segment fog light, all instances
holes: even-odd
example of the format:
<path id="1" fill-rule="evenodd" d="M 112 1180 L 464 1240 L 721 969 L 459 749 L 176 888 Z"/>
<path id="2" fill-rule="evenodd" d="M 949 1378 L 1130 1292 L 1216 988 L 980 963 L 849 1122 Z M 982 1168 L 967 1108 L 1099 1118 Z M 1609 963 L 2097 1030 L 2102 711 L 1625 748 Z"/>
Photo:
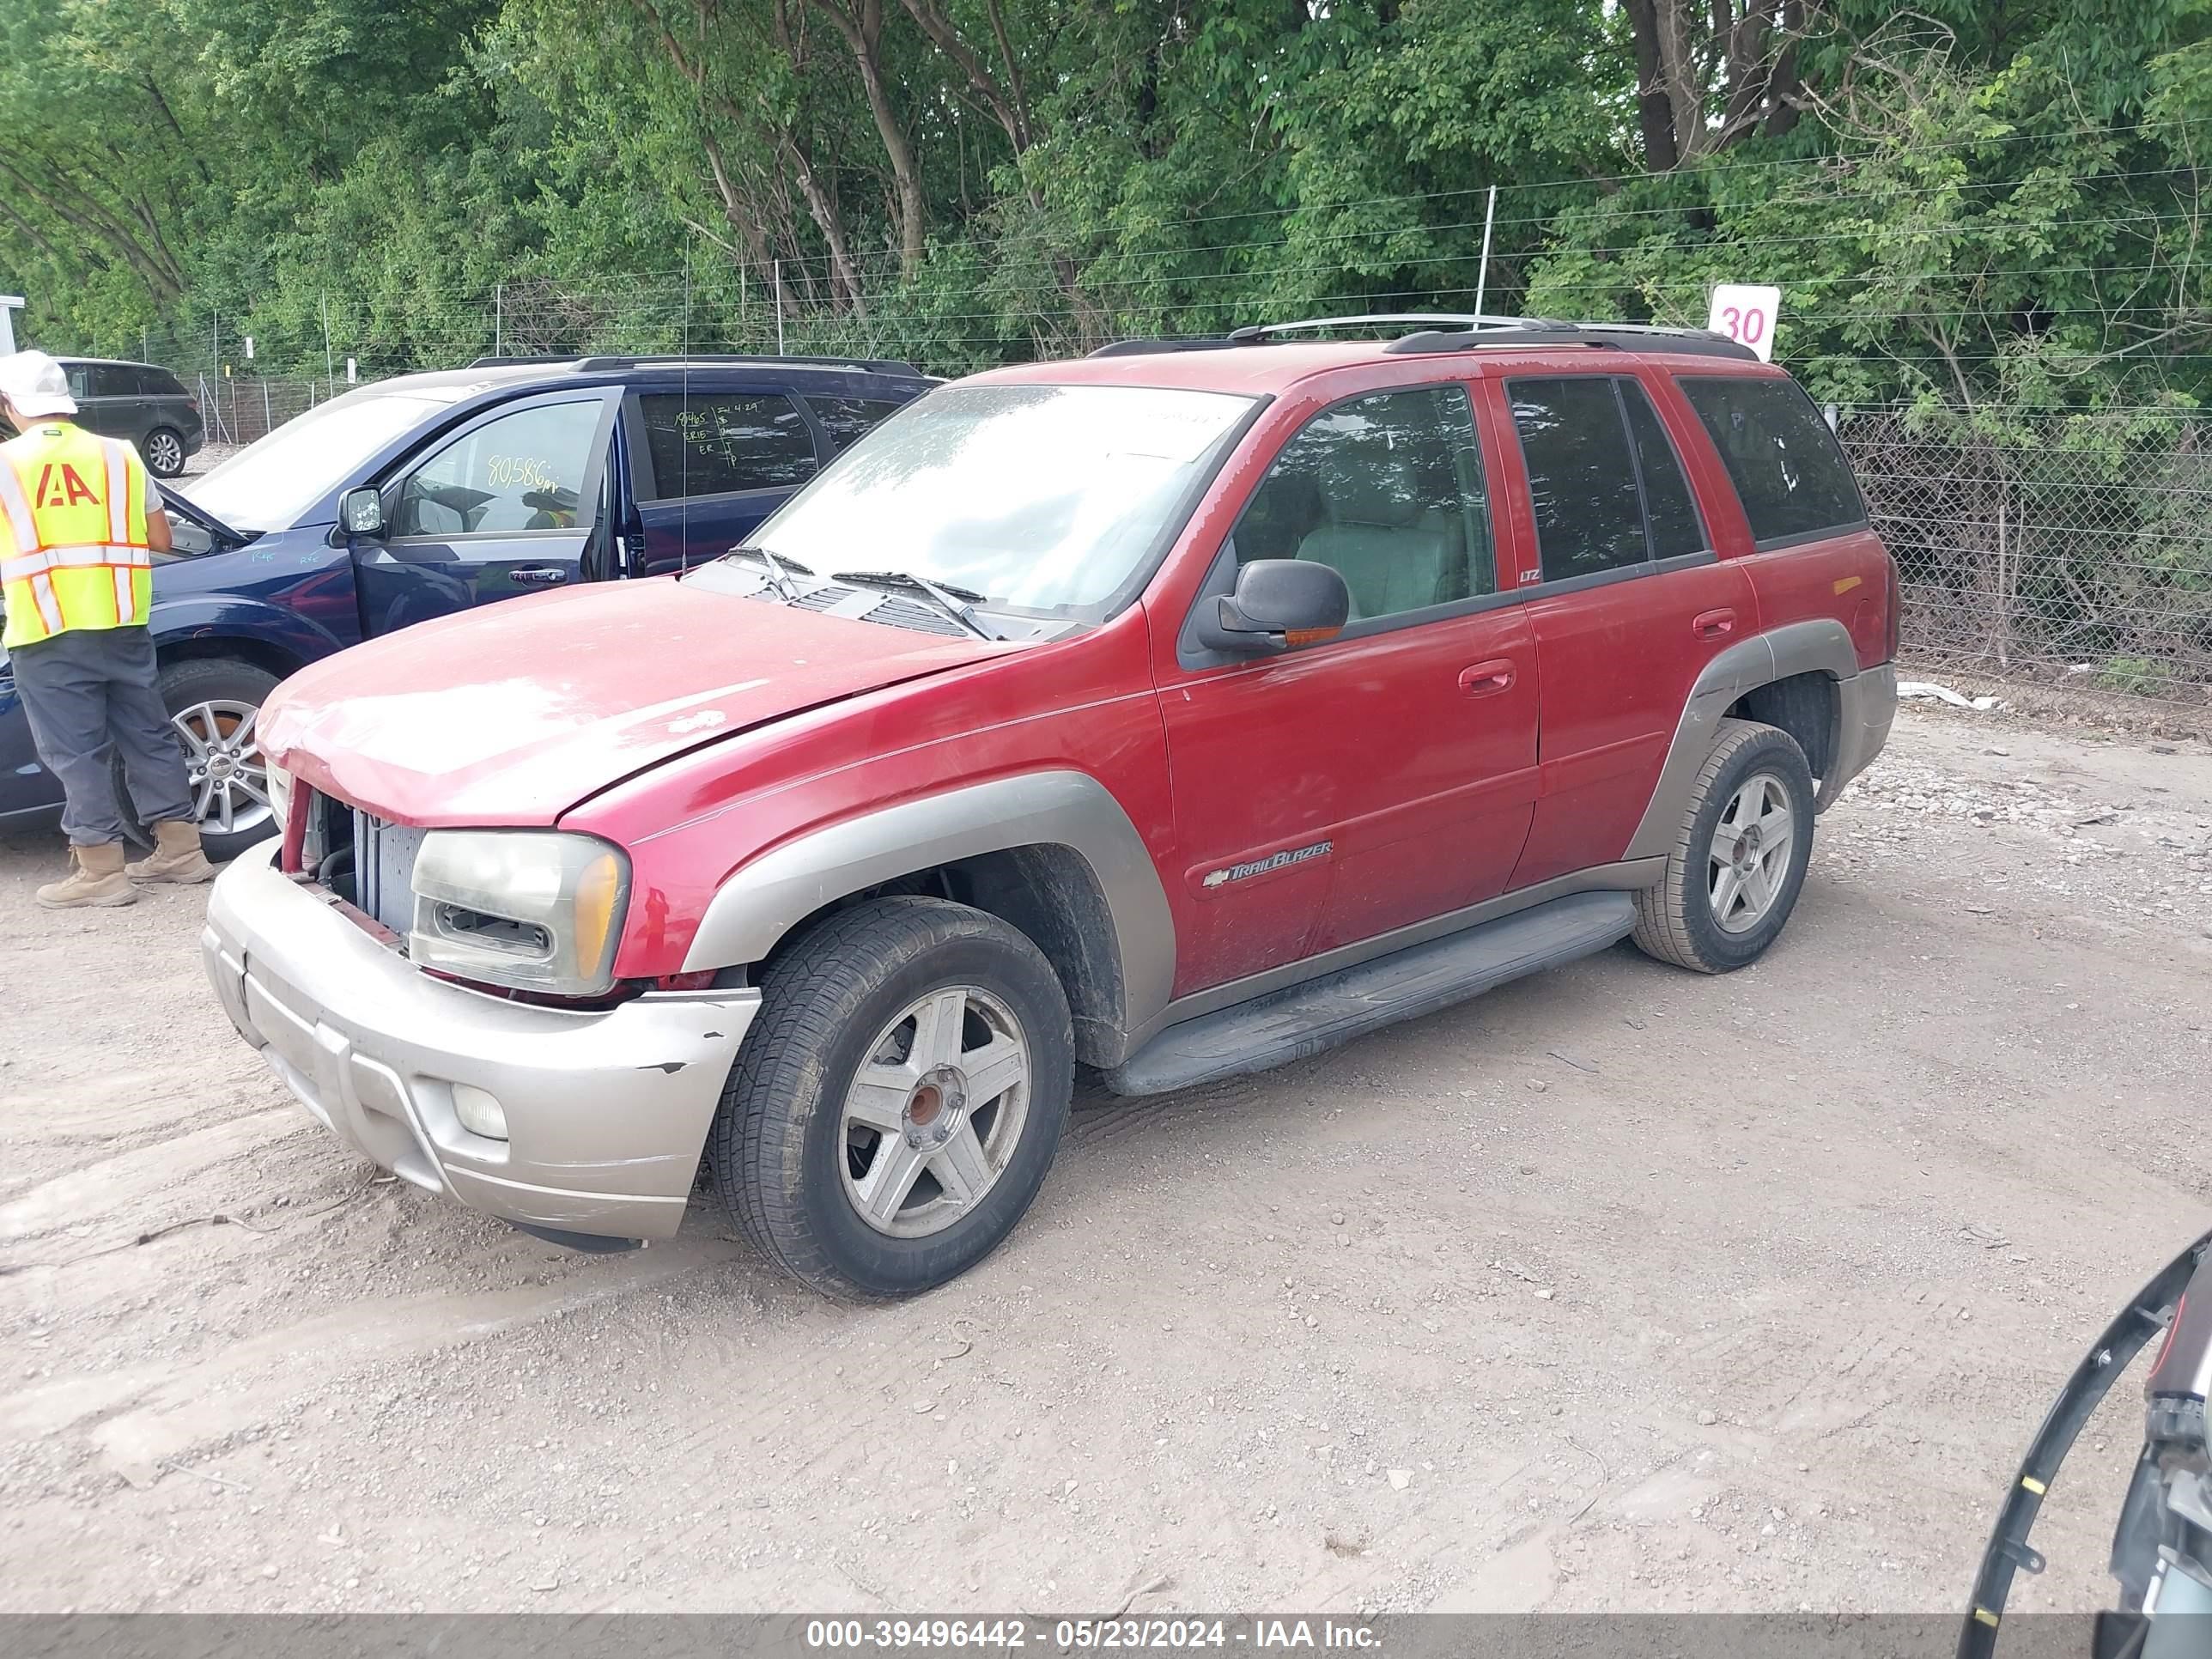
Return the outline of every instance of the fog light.
<path id="1" fill-rule="evenodd" d="M 477 1135 L 504 1141 L 509 1138 L 504 1110 L 495 1097 L 475 1086 L 455 1083 L 452 1091 L 455 1114 L 463 1127 Z"/>

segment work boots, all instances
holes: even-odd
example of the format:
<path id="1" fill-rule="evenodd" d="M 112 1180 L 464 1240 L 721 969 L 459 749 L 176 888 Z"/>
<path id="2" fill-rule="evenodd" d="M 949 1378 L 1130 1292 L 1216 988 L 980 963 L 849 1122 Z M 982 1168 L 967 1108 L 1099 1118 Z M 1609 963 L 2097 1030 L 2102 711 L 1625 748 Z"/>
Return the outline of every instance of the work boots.
<path id="1" fill-rule="evenodd" d="M 155 846 L 150 858 L 127 865 L 126 872 L 130 881 L 194 884 L 210 881 L 216 872 L 203 854 L 199 832 L 195 823 L 184 821 L 162 821 L 154 826 Z"/>
<path id="2" fill-rule="evenodd" d="M 38 903 L 49 908 L 124 905 L 133 902 L 137 895 L 125 869 L 125 849 L 120 843 L 72 847 L 73 872 L 61 881 L 40 887 L 35 895 Z"/>

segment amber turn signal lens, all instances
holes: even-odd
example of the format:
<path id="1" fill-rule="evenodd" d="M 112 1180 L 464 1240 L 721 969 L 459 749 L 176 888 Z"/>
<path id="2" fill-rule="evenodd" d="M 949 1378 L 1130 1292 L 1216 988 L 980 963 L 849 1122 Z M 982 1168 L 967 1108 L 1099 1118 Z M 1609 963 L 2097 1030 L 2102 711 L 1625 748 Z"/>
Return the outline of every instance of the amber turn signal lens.
<path id="1" fill-rule="evenodd" d="M 595 965 L 605 962 L 607 944 L 623 884 L 621 864 L 611 850 L 589 861 L 578 873 L 574 903 L 575 954 L 579 964 Z"/>
<path id="2" fill-rule="evenodd" d="M 1285 635 L 1287 644 L 1294 647 L 1322 642 L 1338 636 L 1342 631 L 1341 627 L 1286 629 Z"/>

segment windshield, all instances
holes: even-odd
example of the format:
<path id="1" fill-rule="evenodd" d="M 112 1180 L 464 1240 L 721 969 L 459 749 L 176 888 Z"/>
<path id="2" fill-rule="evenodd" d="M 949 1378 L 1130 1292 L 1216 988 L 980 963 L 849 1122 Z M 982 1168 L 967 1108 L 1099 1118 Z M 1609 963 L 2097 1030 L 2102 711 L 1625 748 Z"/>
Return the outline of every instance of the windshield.
<path id="1" fill-rule="evenodd" d="M 1254 400 L 1217 393 L 1127 386 L 1012 385 L 953 387 L 934 392 L 872 432 L 769 521 L 753 541 L 776 556 L 815 572 L 888 571 L 923 577 L 1011 607 L 1053 611 L 1099 607 L 1136 574 L 1214 446 L 1232 431 Z"/>
<path id="2" fill-rule="evenodd" d="M 185 492 L 191 501 L 216 519 L 243 531 L 267 531 L 291 526 L 315 502 L 349 479 L 363 460 L 387 443 L 450 405 L 451 399 L 369 390 L 351 392 L 293 419 L 197 479 L 186 481 Z"/>

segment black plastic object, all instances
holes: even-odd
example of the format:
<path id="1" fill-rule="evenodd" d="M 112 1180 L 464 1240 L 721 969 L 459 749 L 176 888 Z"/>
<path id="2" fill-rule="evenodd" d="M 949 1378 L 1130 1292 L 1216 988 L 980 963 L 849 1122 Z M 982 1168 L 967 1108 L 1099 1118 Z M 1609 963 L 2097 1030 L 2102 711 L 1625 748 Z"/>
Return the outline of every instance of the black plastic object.
<path id="1" fill-rule="evenodd" d="M 1450 1006 L 1510 981 L 1604 949 L 1629 934 L 1635 920 L 1633 898 L 1626 892 L 1600 892 L 1570 896 L 1292 988 L 1171 1026 L 1104 1079 L 1109 1089 L 1126 1097 L 1154 1094 L 1262 1071 L 1325 1051 L 1369 1031 Z"/>
<path id="2" fill-rule="evenodd" d="M 642 1240 L 580 1233 L 511 1221 L 509 1224 L 517 1231 L 543 1241 L 584 1254 L 617 1254 L 643 1248 Z"/>
<path id="3" fill-rule="evenodd" d="M 2135 1356 L 2165 1328 L 2177 1303 L 2212 1242 L 2210 1232 L 2186 1249 L 2148 1283 L 2093 1343 L 2048 1413 L 2014 1480 L 1979 1568 L 1958 1645 L 1959 1659 L 1987 1659 L 1993 1654 L 2004 1606 L 2018 1571 L 2040 1571 L 2043 1559 L 2027 1542 L 2042 1500 L 2081 1429 Z"/>
<path id="4" fill-rule="evenodd" d="M 1405 336 L 1383 346 L 1384 352 L 1395 355 L 1437 354 L 1480 348 L 1577 344 L 1632 351 L 1681 354 L 1758 362 L 1756 352 L 1723 336 L 1699 330 L 1667 330 L 1623 325 L 1577 325 L 1561 328 L 1554 326 L 1428 331 Z"/>
<path id="5" fill-rule="evenodd" d="M 1382 345 L 1381 350 L 1390 355 L 1431 355 L 1485 348 L 1574 345 L 1641 352 L 1661 352 L 1758 362 L 1753 350 L 1711 331 L 1623 324 L 1583 324 L 1543 319 L 1486 319 L 1473 326 L 1416 329 Z M 1237 330 L 1227 336 L 1170 339 L 1133 339 L 1111 343 L 1088 354 L 1094 358 L 1243 348 L 1290 337 L 1282 331 L 1261 327 Z M 1297 327 L 1364 323 L 1383 319 L 1351 318 L 1318 320 Z"/>
<path id="6" fill-rule="evenodd" d="M 1309 560 L 1255 560 L 1239 568 L 1234 594 L 1218 597 L 1213 618 L 1200 617 L 1199 642 L 1213 650 L 1255 654 L 1282 650 L 1303 641 L 1298 636 L 1327 636 L 1342 629 L 1350 615 L 1351 597 L 1343 575 L 1329 565 Z"/>
<path id="7" fill-rule="evenodd" d="M 695 353 L 669 356 L 555 355 L 546 356 L 484 356 L 471 362 L 470 368 L 532 366 L 574 366 L 580 373 L 663 365 L 755 365 L 842 369 L 928 379 L 915 364 L 902 361 L 818 356 L 776 356 L 742 354 Z"/>

